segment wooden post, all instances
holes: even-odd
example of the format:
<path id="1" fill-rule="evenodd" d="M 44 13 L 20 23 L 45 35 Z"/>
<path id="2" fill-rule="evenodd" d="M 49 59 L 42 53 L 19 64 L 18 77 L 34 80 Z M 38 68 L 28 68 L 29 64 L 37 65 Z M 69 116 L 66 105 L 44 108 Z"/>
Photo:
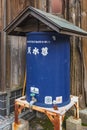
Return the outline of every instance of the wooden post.
<path id="1" fill-rule="evenodd" d="M 18 113 L 19 108 L 17 103 L 15 101 L 15 123 L 18 124 L 18 119 L 19 111 Z"/>
<path id="2" fill-rule="evenodd" d="M 2 19 L 2 23 L 1 36 L 1 91 L 5 91 L 6 86 L 5 82 L 6 84 L 6 34 L 7 33 L 3 32 L 3 28 L 5 28 L 6 24 L 6 0 L 3 0 L 2 3 L 1 7 L 2 5 L 2 15 L 1 13 Z"/>

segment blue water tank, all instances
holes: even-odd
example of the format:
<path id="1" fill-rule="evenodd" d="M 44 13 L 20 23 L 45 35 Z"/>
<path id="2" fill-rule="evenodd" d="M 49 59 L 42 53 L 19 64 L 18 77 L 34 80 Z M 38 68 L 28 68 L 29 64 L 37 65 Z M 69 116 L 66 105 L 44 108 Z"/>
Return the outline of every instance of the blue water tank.
<path id="1" fill-rule="evenodd" d="M 66 35 L 59 34 L 56 32 L 30 32 L 32 33 L 27 33 L 27 37 L 26 62 L 27 73 L 26 88 L 26 98 L 29 103 L 32 99 L 32 94 L 37 100 L 37 102 L 35 103 L 37 106 L 46 107 L 53 107 L 53 104 L 55 104 L 60 107 L 61 106 L 63 106 L 69 103 L 70 101 L 70 37 Z"/>

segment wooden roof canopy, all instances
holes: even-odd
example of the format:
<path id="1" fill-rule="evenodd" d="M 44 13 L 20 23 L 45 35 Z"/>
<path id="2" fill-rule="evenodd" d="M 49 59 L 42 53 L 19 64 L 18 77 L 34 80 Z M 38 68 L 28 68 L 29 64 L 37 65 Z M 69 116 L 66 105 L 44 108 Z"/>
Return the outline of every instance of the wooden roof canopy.
<path id="1" fill-rule="evenodd" d="M 76 36 L 87 36 L 87 32 L 80 28 L 67 21 L 64 19 L 46 12 L 40 10 L 30 6 L 28 7 L 24 10 L 9 24 L 4 30 L 8 35 L 25 36 L 26 36 L 27 31 L 28 32 L 35 31 L 55 31 L 59 33 L 64 34 Z"/>

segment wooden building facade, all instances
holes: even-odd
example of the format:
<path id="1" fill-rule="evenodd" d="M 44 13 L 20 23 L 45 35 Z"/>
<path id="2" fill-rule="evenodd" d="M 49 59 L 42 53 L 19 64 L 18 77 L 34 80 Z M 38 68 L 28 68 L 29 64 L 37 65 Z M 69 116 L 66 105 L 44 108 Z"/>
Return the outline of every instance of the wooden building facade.
<path id="1" fill-rule="evenodd" d="M 9 85 L 11 88 L 15 88 L 18 84 L 20 86 L 19 82 L 23 81 L 23 77 L 20 77 L 20 75 L 24 75 L 23 66 L 26 66 L 22 64 L 25 62 L 22 60 L 21 62 L 21 59 L 24 53 L 21 52 L 24 51 L 26 43 L 26 39 L 21 37 L 20 38 L 16 37 L 14 37 L 6 36 L 5 32 L 3 32 L 3 28 L 5 28 L 20 12 L 25 8 L 30 5 L 40 9 L 48 12 L 55 13 L 57 16 L 59 13 L 62 14 L 63 7 L 62 2 L 63 1 L 57 0 L 50 0 L 52 1 L 46 0 L 13 0 L 0 0 L 0 10 L 1 8 L 0 15 L 0 22 L 1 38 L 1 45 L 0 50 L 1 48 L 0 54 L 1 52 L 1 58 L 0 62 L 1 68 L 2 80 L 0 77 L 1 81 L 0 84 L 0 89 L 1 91 L 5 91 L 8 86 L 9 89 Z M 59 9 L 57 8 L 59 5 Z M 56 8 L 53 7 L 56 6 Z M 19 43 L 23 42 L 22 43 L 22 44 Z M 56 3 L 57 1 L 57 5 Z M 25 59 L 24 57 L 23 59 Z M 16 58 L 16 62 L 15 60 Z"/>
<path id="2" fill-rule="evenodd" d="M 9 106 L 12 101 L 11 96 L 16 95 L 14 99 L 20 96 L 21 96 L 22 89 L 24 80 L 24 76 L 26 69 L 25 65 L 26 59 L 25 53 L 26 45 L 26 38 L 22 37 L 11 36 L 11 37 L 6 35 L 6 34 L 3 30 L 21 11 L 29 5 L 40 9 L 44 11 L 52 13 L 56 15 L 60 15 L 60 17 L 63 17 L 72 22 L 76 25 L 83 28 L 85 30 L 87 30 L 87 25 L 86 27 L 87 19 L 87 4 L 86 0 L 76 0 L 78 1 L 72 0 L 0 0 L 0 95 L 5 94 L 5 96 L 8 96 L 8 100 L 10 99 L 10 103 L 8 102 Z M 87 59 L 86 55 L 87 51 L 87 46 L 86 39 L 83 39 L 74 37 L 72 38 L 71 39 L 71 93 L 80 97 L 80 103 L 82 108 L 87 106 L 87 101 L 87 86 L 86 88 L 87 80 Z M 5 111 L 3 115 L 7 113 L 9 113 Z M 6 111 L 6 106 L 4 106 L 4 107 Z M 15 91 L 19 90 L 18 91 L 18 92 Z M 10 97 L 9 95 L 10 92 Z M 19 93 L 18 95 L 16 94 Z"/>

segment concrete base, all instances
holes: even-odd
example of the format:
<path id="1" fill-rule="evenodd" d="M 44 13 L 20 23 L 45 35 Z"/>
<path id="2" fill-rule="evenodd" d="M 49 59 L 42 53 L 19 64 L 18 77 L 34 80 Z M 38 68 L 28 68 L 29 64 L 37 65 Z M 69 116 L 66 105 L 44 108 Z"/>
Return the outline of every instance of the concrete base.
<path id="1" fill-rule="evenodd" d="M 87 124 L 87 107 L 86 109 L 80 110 L 80 118 L 82 119 L 82 123 Z"/>
<path id="2" fill-rule="evenodd" d="M 69 117 L 66 121 L 66 130 L 82 130 L 81 121 L 81 119 L 74 119 L 74 117 L 73 116 Z"/>
<path id="3" fill-rule="evenodd" d="M 21 119 L 19 119 L 19 124 L 15 124 L 15 122 L 13 122 L 12 126 L 12 130 L 29 130 L 29 125 L 28 121 Z"/>
<path id="4" fill-rule="evenodd" d="M 87 108 L 83 109 L 79 111 L 79 115 L 81 119 L 83 124 L 87 124 Z M 66 116 L 73 116 L 74 114 L 74 109 L 70 109 L 66 114 Z"/>

